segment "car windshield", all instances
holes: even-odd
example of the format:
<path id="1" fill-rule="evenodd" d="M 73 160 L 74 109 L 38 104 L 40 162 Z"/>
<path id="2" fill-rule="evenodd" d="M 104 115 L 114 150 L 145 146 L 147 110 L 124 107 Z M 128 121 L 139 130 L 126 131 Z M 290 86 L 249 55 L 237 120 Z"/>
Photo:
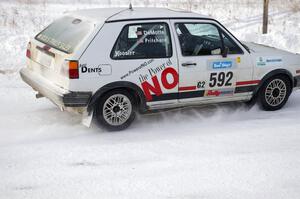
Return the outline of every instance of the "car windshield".
<path id="1" fill-rule="evenodd" d="M 93 28 L 93 23 L 88 21 L 84 21 L 80 19 L 68 16 L 65 16 L 55 21 L 46 28 L 36 36 L 36 39 L 52 47 L 67 53 L 72 53 L 74 50 L 85 37 L 90 33 Z"/>

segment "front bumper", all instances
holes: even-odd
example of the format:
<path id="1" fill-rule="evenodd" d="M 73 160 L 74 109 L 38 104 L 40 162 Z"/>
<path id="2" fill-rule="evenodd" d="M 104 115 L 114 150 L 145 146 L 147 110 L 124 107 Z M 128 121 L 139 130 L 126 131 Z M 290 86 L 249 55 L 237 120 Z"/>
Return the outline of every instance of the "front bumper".
<path id="1" fill-rule="evenodd" d="M 50 100 L 55 104 L 62 110 L 67 107 L 86 107 L 88 104 L 92 95 L 92 92 L 75 92 L 64 89 L 54 84 L 45 78 L 38 74 L 32 71 L 27 68 L 23 68 L 20 72 L 21 77 L 25 83 L 26 82 L 29 85 L 40 94 L 44 96 Z"/>

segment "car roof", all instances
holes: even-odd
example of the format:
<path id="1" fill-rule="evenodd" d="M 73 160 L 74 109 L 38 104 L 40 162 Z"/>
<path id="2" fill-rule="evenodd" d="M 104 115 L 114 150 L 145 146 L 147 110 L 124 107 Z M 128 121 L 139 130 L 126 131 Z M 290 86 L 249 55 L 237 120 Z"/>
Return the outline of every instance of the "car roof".
<path id="1" fill-rule="evenodd" d="M 140 8 L 135 8 L 135 7 L 131 9 L 127 8 L 100 8 L 81 10 L 70 12 L 70 14 L 82 16 L 94 19 L 94 20 L 99 21 L 111 22 L 120 21 L 134 20 L 143 19 L 156 19 L 177 18 L 175 19 L 182 18 L 200 18 L 211 19 L 211 17 L 187 11 L 181 10 L 174 10 L 166 8 L 152 8 L 148 7 Z"/>

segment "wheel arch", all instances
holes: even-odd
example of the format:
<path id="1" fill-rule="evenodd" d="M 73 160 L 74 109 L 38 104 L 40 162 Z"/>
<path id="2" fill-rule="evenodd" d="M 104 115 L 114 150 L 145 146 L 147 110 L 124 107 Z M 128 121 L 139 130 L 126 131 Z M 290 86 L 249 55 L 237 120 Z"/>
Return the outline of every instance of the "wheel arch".
<path id="1" fill-rule="evenodd" d="M 119 82 L 115 82 L 107 84 L 102 87 L 95 92 L 92 96 L 89 102 L 87 107 L 87 111 L 90 112 L 93 110 L 93 107 L 99 98 L 100 97 L 104 95 L 106 93 L 112 90 L 117 89 L 122 89 L 126 90 L 131 94 L 132 94 L 134 98 L 138 100 L 138 109 L 140 112 L 144 112 L 147 110 L 146 99 L 144 93 L 140 87 L 135 84 L 131 82 L 125 81 L 117 81 Z"/>
<path id="2" fill-rule="evenodd" d="M 290 72 L 286 69 L 277 69 L 273 70 L 269 72 L 265 75 L 263 77 L 260 82 L 258 86 L 255 90 L 253 96 L 256 96 L 258 93 L 261 87 L 263 86 L 264 82 L 266 82 L 269 78 L 279 75 L 283 75 L 288 77 L 290 81 L 292 88 L 294 87 L 294 79 L 292 73 Z"/>

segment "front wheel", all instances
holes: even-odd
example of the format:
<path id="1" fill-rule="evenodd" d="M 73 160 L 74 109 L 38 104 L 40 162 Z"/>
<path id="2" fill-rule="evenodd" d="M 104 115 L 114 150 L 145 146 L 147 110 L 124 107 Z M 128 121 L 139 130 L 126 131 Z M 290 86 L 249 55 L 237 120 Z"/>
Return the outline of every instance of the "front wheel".
<path id="1" fill-rule="evenodd" d="M 288 77 L 284 76 L 276 76 L 269 79 L 265 82 L 260 90 L 259 95 L 259 101 L 262 108 L 263 109 L 267 111 L 273 111 L 281 109 L 286 103 L 291 93 L 292 88 L 291 87 L 291 83 Z"/>
<path id="2" fill-rule="evenodd" d="M 135 107 L 135 101 L 131 94 L 124 90 L 114 90 L 109 92 L 99 99 L 97 104 L 96 105 L 95 110 L 97 122 L 102 126 L 111 131 L 117 131 L 125 129 L 132 123 L 134 119 L 136 114 Z"/>

